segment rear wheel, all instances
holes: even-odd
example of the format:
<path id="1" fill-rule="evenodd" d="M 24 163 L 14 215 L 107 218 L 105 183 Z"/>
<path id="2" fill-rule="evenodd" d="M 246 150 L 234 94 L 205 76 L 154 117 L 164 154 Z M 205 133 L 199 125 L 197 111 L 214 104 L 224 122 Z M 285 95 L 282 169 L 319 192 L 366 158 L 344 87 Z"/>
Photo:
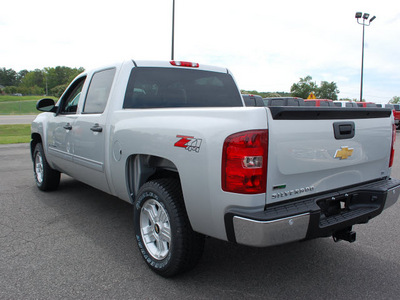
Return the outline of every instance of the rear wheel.
<path id="1" fill-rule="evenodd" d="M 60 181 L 60 172 L 53 169 L 49 166 L 45 156 L 43 148 L 41 143 L 36 144 L 33 156 L 33 161 L 34 175 L 36 183 L 38 188 L 44 191 L 57 189 Z"/>
<path id="2" fill-rule="evenodd" d="M 193 268 L 201 258 L 204 246 L 204 236 L 193 231 L 189 222 L 184 205 L 179 181 L 175 179 L 157 179 L 159 180 L 149 181 L 140 188 L 137 199 L 134 205 L 134 221 L 136 237 L 139 249 L 145 261 L 150 268 L 161 276 L 170 277 L 189 270 Z"/>

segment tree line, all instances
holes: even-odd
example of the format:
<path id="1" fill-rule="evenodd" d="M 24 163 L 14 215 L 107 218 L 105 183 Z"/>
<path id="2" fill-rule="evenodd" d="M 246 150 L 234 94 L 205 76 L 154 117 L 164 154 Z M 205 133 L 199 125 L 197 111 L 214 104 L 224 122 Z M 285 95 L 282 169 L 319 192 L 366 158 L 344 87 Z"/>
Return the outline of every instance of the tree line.
<path id="1" fill-rule="evenodd" d="M 311 92 L 315 95 L 317 99 L 325 99 L 338 100 L 338 95 L 340 92 L 335 82 L 321 81 L 320 85 L 313 81 L 311 76 L 307 75 L 306 77 L 302 78 L 296 83 L 292 84 L 290 89 L 290 93 L 282 92 L 269 93 L 265 92 L 249 91 L 242 90 L 241 92 L 244 94 L 250 94 L 259 95 L 264 98 L 269 97 L 297 97 L 307 99 Z M 400 103 L 400 96 L 395 96 L 388 100 L 388 104 L 389 103 L 395 104 Z M 359 99 L 342 98 L 339 100 L 354 101 L 359 101 Z M 365 99 L 362 100 L 365 101 Z"/>
<path id="2" fill-rule="evenodd" d="M 3 93 L 10 94 L 37 95 L 47 95 L 59 97 L 71 81 L 79 74 L 84 71 L 84 68 L 72 68 L 64 66 L 58 66 L 54 68 L 36 69 L 32 71 L 24 70 L 17 72 L 12 69 L 0 68 L 0 88 L 2 88 Z M 290 92 L 268 92 L 246 91 L 242 91 L 242 93 L 255 94 L 264 97 L 300 97 L 306 99 L 312 91 L 319 99 L 328 99 L 337 100 L 337 95 L 339 92 L 335 82 L 330 83 L 323 81 L 319 87 L 314 81 L 313 83 L 311 75 L 304 78 L 300 78 L 299 82 L 292 85 Z"/>
<path id="3" fill-rule="evenodd" d="M 7 94 L 39 95 L 49 95 L 59 97 L 71 81 L 79 74 L 84 71 L 84 68 L 72 68 L 64 66 L 59 66 L 55 67 L 50 67 L 42 69 L 36 69 L 32 71 L 24 70 L 17 72 L 12 69 L 0 68 L 0 92 Z"/>
<path id="4" fill-rule="evenodd" d="M 290 93 L 286 92 L 273 92 L 275 93 L 267 92 L 248 91 L 242 90 L 242 93 L 259 95 L 264 98 L 269 97 L 297 97 L 307 99 L 311 92 L 319 99 L 325 99 L 338 100 L 338 96 L 339 92 L 338 88 L 335 82 L 321 81 L 320 87 L 316 82 L 312 81 L 312 77 L 309 75 L 303 78 L 300 78 L 299 82 L 293 84 L 290 89 Z"/>
<path id="5" fill-rule="evenodd" d="M 264 98 L 271 97 L 297 97 L 305 99 L 312 93 L 319 99 L 325 99 L 338 100 L 338 95 L 340 92 L 335 82 L 322 81 L 320 85 L 313 81 L 312 82 L 312 77 L 309 75 L 303 78 L 300 78 L 299 82 L 293 84 L 290 89 L 290 92 L 262 92 L 241 90 L 242 94 L 250 94 L 259 95 Z M 349 98 L 345 100 L 350 100 Z"/>
<path id="6" fill-rule="evenodd" d="M 24 70 L 17 72 L 12 69 L 0 68 L 0 93 L 10 94 L 35 95 L 46 95 L 58 97 L 61 95 L 71 81 L 79 74 L 84 71 L 84 68 L 72 68 L 64 66 L 51 67 L 53 68 L 36 69 L 32 71 Z M 321 81 L 320 85 L 313 81 L 311 76 L 307 75 L 306 77 L 302 78 L 296 83 L 292 84 L 289 92 L 260 92 L 253 90 L 249 91 L 241 90 L 242 93 L 258 95 L 264 98 L 269 97 L 299 97 L 305 99 L 309 96 L 311 92 L 319 99 L 325 99 L 338 100 L 338 95 L 340 92 L 335 82 Z M 389 101 L 391 103 L 400 103 L 400 97 L 396 96 Z M 341 99 L 344 100 L 350 100 L 357 101 L 357 99 Z"/>

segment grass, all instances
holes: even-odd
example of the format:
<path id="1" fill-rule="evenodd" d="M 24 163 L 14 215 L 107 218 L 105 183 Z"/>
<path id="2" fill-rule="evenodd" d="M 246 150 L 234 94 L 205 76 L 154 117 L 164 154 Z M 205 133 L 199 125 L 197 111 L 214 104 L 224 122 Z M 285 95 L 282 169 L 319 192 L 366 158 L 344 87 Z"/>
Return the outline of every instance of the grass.
<path id="1" fill-rule="evenodd" d="M 0 103 L 2 102 L 6 102 L 25 101 L 37 101 L 43 98 L 49 98 L 56 99 L 55 97 L 49 96 L 20 96 L 4 95 L 0 95 Z"/>
<path id="2" fill-rule="evenodd" d="M 18 114 L 22 115 L 31 114 L 36 115 L 39 113 L 36 109 L 36 105 L 37 101 L 43 98 L 51 98 L 56 100 L 58 99 L 54 97 L 42 96 L 18 96 L 4 95 L 0 95 L 0 115 L 14 115 Z"/>
<path id="3" fill-rule="evenodd" d="M 31 134 L 30 125 L 28 124 L 21 124 L 17 125 L 0 125 L 0 144 L 26 143 L 30 142 L 31 138 L 30 136 Z"/>
<path id="4" fill-rule="evenodd" d="M 40 112 L 36 110 L 36 105 L 37 101 L 35 100 L 28 100 L 26 101 L 16 101 L 4 102 L 0 102 L 0 115 L 13 115 L 17 114 L 21 115 L 32 114 L 37 114 Z"/>

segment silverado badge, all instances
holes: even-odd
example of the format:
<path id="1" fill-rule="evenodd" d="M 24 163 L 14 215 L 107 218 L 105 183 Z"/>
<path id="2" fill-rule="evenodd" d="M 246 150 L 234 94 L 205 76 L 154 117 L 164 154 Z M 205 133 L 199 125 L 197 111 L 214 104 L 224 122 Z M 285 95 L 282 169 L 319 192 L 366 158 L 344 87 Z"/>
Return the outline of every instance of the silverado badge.
<path id="1" fill-rule="evenodd" d="M 334 158 L 340 158 L 341 160 L 346 159 L 352 155 L 354 149 L 347 146 L 342 146 L 341 149 L 336 150 L 336 152 Z"/>

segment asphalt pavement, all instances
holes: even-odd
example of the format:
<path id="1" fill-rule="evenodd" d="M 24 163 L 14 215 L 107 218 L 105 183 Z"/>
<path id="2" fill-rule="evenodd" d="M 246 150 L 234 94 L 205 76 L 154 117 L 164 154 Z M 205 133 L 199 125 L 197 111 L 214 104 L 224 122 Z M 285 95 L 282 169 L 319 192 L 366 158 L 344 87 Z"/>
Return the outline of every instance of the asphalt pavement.
<path id="1" fill-rule="evenodd" d="M 31 124 L 31 123 L 36 117 L 36 115 L 0 115 L 0 125 L 17 124 Z"/>
<path id="2" fill-rule="evenodd" d="M 190 272 L 171 279 L 165 279 L 151 272 L 142 260 L 136 245 L 133 230 L 131 205 L 63 175 L 59 189 L 53 192 L 41 192 L 35 186 L 28 144 L 0 145 L 0 299 L 353 299 L 398 299 L 400 292 L 399 276 L 400 272 L 400 249 L 399 245 L 400 227 L 400 202 L 395 205 L 367 224 L 355 226 L 357 241 L 351 244 L 346 242 L 334 243 L 331 237 L 268 248 L 254 248 L 236 245 L 210 238 L 206 240 L 205 251 L 199 265 Z M 393 177 L 400 178 L 400 141 L 398 136 Z"/>

